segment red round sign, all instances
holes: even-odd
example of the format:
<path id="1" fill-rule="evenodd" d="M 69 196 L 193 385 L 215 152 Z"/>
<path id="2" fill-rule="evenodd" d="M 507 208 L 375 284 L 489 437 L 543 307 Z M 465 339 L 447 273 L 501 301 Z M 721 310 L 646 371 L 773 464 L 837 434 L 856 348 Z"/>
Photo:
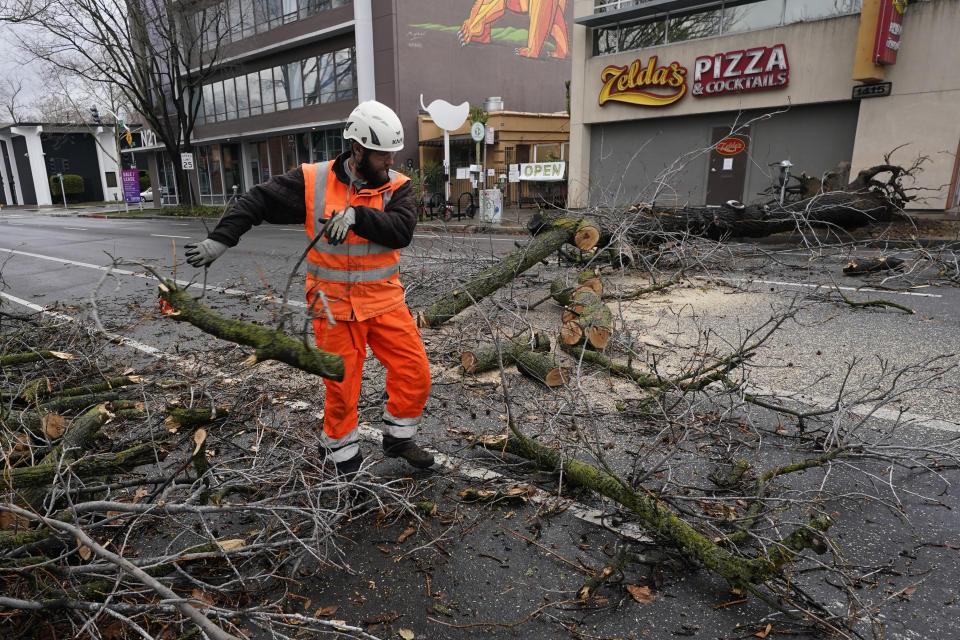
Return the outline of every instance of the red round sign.
<path id="1" fill-rule="evenodd" d="M 729 156 L 736 155 L 743 151 L 746 147 L 746 142 L 740 138 L 732 137 L 728 137 L 721 140 L 716 144 L 715 148 L 718 153 L 722 155 Z"/>

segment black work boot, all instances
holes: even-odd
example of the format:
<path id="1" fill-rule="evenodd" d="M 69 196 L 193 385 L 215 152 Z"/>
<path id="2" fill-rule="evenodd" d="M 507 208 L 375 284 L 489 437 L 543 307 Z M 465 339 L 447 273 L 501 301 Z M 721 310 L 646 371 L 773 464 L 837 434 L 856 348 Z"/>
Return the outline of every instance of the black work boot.
<path id="1" fill-rule="evenodd" d="M 333 464 L 336 475 L 341 476 L 348 481 L 352 480 L 356 475 L 360 468 L 363 459 L 362 455 L 359 451 L 352 457 L 339 463 L 335 462 Z M 318 448 L 319 459 L 323 462 L 327 462 L 328 451 L 323 443 L 319 443 Z"/>
<path id="2" fill-rule="evenodd" d="M 383 437 L 383 450 L 385 454 L 390 457 L 400 457 L 404 459 L 413 466 L 422 469 L 428 468 L 434 464 L 434 456 L 420 447 L 410 438 L 398 438 L 384 434 Z"/>
<path id="3" fill-rule="evenodd" d="M 362 455 L 359 451 L 356 455 L 342 462 L 335 462 L 334 465 L 337 475 L 346 481 L 352 480 L 357 474 L 361 466 L 363 459 Z"/>

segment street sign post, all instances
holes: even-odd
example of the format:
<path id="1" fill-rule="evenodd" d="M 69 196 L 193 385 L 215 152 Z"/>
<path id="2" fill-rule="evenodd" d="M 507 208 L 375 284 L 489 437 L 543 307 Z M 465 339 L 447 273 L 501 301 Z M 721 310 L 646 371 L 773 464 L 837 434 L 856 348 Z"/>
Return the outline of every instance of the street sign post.
<path id="1" fill-rule="evenodd" d="M 471 126 L 471 136 L 474 142 L 481 142 L 485 137 L 486 133 L 485 126 L 480 122 L 474 122 Z"/>

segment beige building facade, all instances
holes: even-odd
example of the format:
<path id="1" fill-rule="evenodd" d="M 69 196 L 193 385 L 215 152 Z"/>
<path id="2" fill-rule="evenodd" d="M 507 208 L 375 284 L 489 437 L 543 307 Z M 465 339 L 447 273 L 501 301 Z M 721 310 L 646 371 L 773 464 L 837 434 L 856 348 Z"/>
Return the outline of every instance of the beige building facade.
<path id="1" fill-rule="evenodd" d="M 855 171 L 883 162 L 890 151 L 893 164 L 910 165 L 922 157 L 924 162 L 912 185 L 924 190 L 912 207 L 937 210 L 957 209 L 957 156 L 960 126 L 955 107 L 960 89 L 960 53 L 952 46 L 960 19 L 960 3 L 938 0 L 901 4 L 899 0 L 872 0 L 824 3 L 817 0 L 762 0 L 751 3 L 692 3 L 687 0 L 651 0 L 647 2 L 576 0 L 571 89 L 570 206 L 577 207 L 644 202 L 684 205 L 719 205 L 728 198 L 754 203 L 776 181 L 779 162 L 789 160 L 795 172 L 819 177 L 837 167 Z M 892 12 L 896 26 L 882 25 L 881 54 L 895 56 L 894 63 L 874 64 L 874 45 L 880 11 Z M 866 79 L 876 97 L 854 96 Z"/>

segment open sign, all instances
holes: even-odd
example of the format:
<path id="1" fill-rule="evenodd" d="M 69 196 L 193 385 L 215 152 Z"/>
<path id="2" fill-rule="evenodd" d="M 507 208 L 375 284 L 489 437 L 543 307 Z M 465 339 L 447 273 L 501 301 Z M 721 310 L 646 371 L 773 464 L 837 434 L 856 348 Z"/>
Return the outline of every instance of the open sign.
<path id="1" fill-rule="evenodd" d="M 728 137 L 719 141 L 715 146 L 716 151 L 721 155 L 728 156 L 736 155 L 742 152 L 746 147 L 746 142 L 740 138 L 734 137 Z"/>

